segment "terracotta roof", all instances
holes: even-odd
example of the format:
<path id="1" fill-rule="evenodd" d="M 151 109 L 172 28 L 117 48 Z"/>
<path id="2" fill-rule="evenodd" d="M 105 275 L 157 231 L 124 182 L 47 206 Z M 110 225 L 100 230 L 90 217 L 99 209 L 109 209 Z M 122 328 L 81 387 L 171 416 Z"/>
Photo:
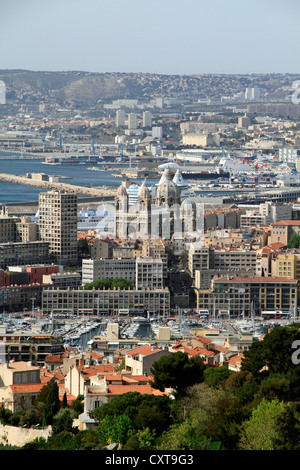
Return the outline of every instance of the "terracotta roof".
<path id="1" fill-rule="evenodd" d="M 108 385 L 108 394 L 115 395 L 119 395 L 130 392 L 138 392 L 142 394 L 150 394 L 158 396 L 161 396 L 166 394 L 166 392 L 162 392 L 157 389 L 152 388 L 149 384 L 145 384 L 147 385 Z"/>
<path id="2" fill-rule="evenodd" d="M 273 226 L 299 226 L 300 224 L 300 220 L 281 220 L 283 221 L 278 221 L 274 223 L 270 224 Z"/>
<path id="3" fill-rule="evenodd" d="M 12 391 L 14 393 L 39 393 L 44 386 L 46 384 L 42 383 L 36 383 L 32 384 L 28 384 L 10 385 L 9 387 Z"/>
<path id="4" fill-rule="evenodd" d="M 198 339 L 203 343 L 208 344 L 212 342 L 210 339 L 202 336 L 197 336 L 197 340 Z"/>
<path id="5" fill-rule="evenodd" d="M 98 374 L 96 373 L 105 374 L 110 374 L 114 371 L 115 367 L 115 365 L 111 364 L 103 365 L 105 364 L 99 364 L 101 365 L 97 365 L 88 367 L 77 367 L 78 371 L 83 375 L 87 377 L 89 377 Z"/>
<path id="6" fill-rule="evenodd" d="M 228 363 L 232 365 L 241 364 L 242 360 L 245 356 L 243 354 L 239 354 L 237 355 L 236 355 L 228 359 Z"/>
<path id="7" fill-rule="evenodd" d="M 147 345 L 140 347 L 129 351 L 129 352 L 125 353 L 128 355 L 133 356 L 137 354 L 144 356 L 147 356 L 158 352 L 162 350 L 160 349 L 152 349 L 152 347 L 148 345 Z"/>
<path id="8" fill-rule="evenodd" d="M 271 249 L 276 251 L 277 249 L 281 248 L 286 247 L 286 244 L 280 242 L 276 242 L 271 244 L 270 244 L 267 246 L 271 248 Z"/>
<path id="9" fill-rule="evenodd" d="M 45 361 L 46 362 L 50 362 L 63 363 L 63 357 L 59 355 L 48 354 L 50 355 L 46 356 Z"/>

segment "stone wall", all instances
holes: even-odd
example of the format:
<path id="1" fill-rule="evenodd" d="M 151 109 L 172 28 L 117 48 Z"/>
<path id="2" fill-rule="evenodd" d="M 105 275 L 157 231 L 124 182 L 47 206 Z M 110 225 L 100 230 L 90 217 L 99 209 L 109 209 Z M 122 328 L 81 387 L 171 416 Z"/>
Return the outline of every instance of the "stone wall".
<path id="1" fill-rule="evenodd" d="M 51 426 L 44 429 L 23 428 L 0 424 L 0 443 L 5 445 L 9 445 L 21 447 L 27 443 L 32 441 L 38 438 L 43 438 L 48 439 L 51 433 Z"/>

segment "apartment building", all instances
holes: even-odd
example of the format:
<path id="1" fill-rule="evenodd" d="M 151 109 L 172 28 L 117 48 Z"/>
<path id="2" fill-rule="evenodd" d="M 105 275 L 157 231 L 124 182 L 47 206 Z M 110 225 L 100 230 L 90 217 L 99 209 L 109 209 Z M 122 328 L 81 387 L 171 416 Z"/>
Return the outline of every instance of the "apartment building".
<path id="1" fill-rule="evenodd" d="M 43 275 L 43 284 L 47 284 L 51 285 L 55 288 L 65 289 L 69 287 L 70 288 L 77 288 L 81 286 L 81 274 L 79 273 L 66 272 L 64 273 L 55 273 Z"/>
<path id="2" fill-rule="evenodd" d="M 38 225 L 36 222 L 32 222 L 31 218 L 26 216 L 22 217 L 13 217 L 4 215 L 0 215 L 0 243 L 16 242 L 37 241 L 38 239 Z"/>
<path id="3" fill-rule="evenodd" d="M 12 242 L 16 241 L 16 224 L 20 219 L 15 217 L 11 217 L 3 215 L 1 215 L 0 218 L 0 244 L 5 243 Z"/>
<path id="4" fill-rule="evenodd" d="M 288 250 L 281 253 L 273 253 L 271 261 L 271 272 L 273 276 L 282 276 L 287 277 L 291 279 L 295 279 L 300 281 L 300 250 Z"/>
<path id="5" fill-rule="evenodd" d="M 34 330 L 34 328 L 30 331 L 7 331 L 7 326 L 3 324 L 0 328 L 0 340 L 4 347 L 3 353 L 5 354 L 5 358 L 8 362 L 15 361 L 22 361 L 29 362 L 36 366 L 44 366 L 46 358 L 50 355 L 63 354 L 65 350 L 63 343 L 63 338 L 55 338 L 51 335 L 47 335 L 43 332 Z"/>
<path id="6" fill-rule="evenodd" d="M 195 271 L 218 270 L 236 271 L 245 270 L 256 272 L 256 251 L 249 249 L 239 249 L 236 247 L 221 247 L 217 246 L 211 247 L 203 247 L 192 244 L 188 254 L 189 267 L 189 271 L 192 277 L 195 278 Z"/>
<path id="7" fill-rule="evenodd" d="M 77 246 L 77 195 L 72 193 L 53 191 L 42 193 L 39 194 L 39 222 L 40 240 L 49 243 L 49 252 L 59 264 L 65 264 L 69 262 L 77 262 L 78 257 Z"/>
<path id="8" fill-rule="evenodd" d="M 163 275 L 165 279 L 167 276 L 167 263 L 168 259 L 167 254 L 165 250 L 165 245 L 163 241 L 158 239 L 144 239 L 142 243 L 142 252 L 141 256 L 146 257 L 148 257 L 156 259 L 161 259 L 163 262 L 163 268 L 164 266 Z"/>
<path id="9" fill-rule="evenodd" d="M 89 259 L 82 261 L 82 285 L 92 282 L 99 279 L 108 278 L 116 278 L 129 280 L 136 289 L 148 288 L 155 289 L 159 289 L 163 287 L 163 279 L 164 265 L 162 259 L 155 259 L 148 257 L 143 258 L 105 259 L 97 259 L 93 260 Z"/>
<path id="10" fill-rule="evenodd" d="M 261 276 L 268 276 L 272 274 L 276 275 L 275 272 L 273 274 L 272 265 L 272 259 L 274 255 L 281 252 L 286 249 L 286 245 L 277 241 L 276 243 L 265 246 L 256 252 L 256 275 Z"/>
<path id="11" fill-rule="evenodd" d="M 267 225 L 279 221 L 292 219 L 292 206 L 289 204 L 273 204 L 270 202 L 266 202 L 259 205 L 259 206 L 251 209 L 247 209 L 245 213 L 241 215 L 240 220 L 240 227 L 242 228 L 254 226 Z"/>
<path id="12" fill-rule="evenodd" d="M 44 286 L 32 284 L 33 285 L 16 285 L 6 286 L 0 287 L 0 299 L 1 311 L 10 312 L 22 312 L 26 308 L 32 308 L 33 298 L 35 307 L 41 306 L 42 291 Z"/>
<path id="13" fill-rule="evenodd" d="M 213 280 L 211 288 L 206 290 L 196 290 L 198 310 L 205 309 L 218 314 L 233 315 L 243 315 L 250 316 L 252 307 L 256 314 L 260 314 L 264 311 L 291 311 L 292 306 L 297 307 L 297 287 L 298 281 L 287 277 L 241 276 L 229 276 Z"/>
<path id="14" fill-rule="evenodd" d="M 159 348 L 147 344 L 130 350 L 125 354 L 125 370 L 129 372 L 133 375 L 142 375 L 147 376 L 151 375 L 151 368 L 154 362 L 160 359 L 161 357 L 170 355 L 168 348 Z"/>
<path id="15" fill-rule="evenodd" d="M 148 288 L 155 289 L 163 289 L 163 284 L 164 264 L 162 259 L 155 259 L 148 257 L 144 258 L 136 258 L 136 277 L 135 288 L 138 289 Z"/>
<path id="16" fill-rule="evenodd" d="M 49 253 L 49 243 L 44 241 L 34 241 L 32 242 L 9 242 L 0 244 L 0 269 L 5 269 L 9 266 L 27 265 L 36 264 L 36 263 L 40 264 L 49 263 L 51 257 Z"/>
<path id="17" fill-rule="evenodd" d="M 13 412 L 21 411 L 23 409 L 30 409 L 41 390 L 44 384 L 41 383 L 40 376 L 40 369 L 25 362 L 6 362 L 0 365 L 0 399 L 2 404 L 8 409 Z M 28 385 L 30 385 L 30 393 L 28 393 Z"/>
<path id="18" fill-rule="evenodd" d="M 106 278 L 114 278 L 125 279 L 131 282 L 134 287 L 136 280 L 136 259 L 132 258 L 122 258 L 118 259 L 82 259 L 82 285 L 101 279 Z"/>
<path id="19" fill-rule="evenodd" d="M 21 217 L 19 221 L 16 222 L 16 241 L 20 241 L 24 242 L 31 241 L 35 241 L 39 240 L 39 232 L 38 225 L 37 223 L 32 221 L 30 217 Z"/>
<path id="20" fill-rule="evenodd" d="M 287 245 L 290 239 L 293 234 L 300 234 L 300 220 L 285 220 L 276 222 L 271 225 L 270 238 L 270 243 L 280 242 Z"/>
<path id="21" fill-rule="evenodd" d="M 116 314 L 121 310 L 130 313 L 138 314 L 148 312 L 163 315 L 169 312 L 170 304 L 169 289 L 156 289 L 124 290 L 119 289 L 111 290 L 106 290 L 58 289 L 44 288 L 42 296 L 42 305 L 43 313 L 48 314 L 51 312 L 56 313 L 64 313 L 68 312 L 76 314 L 88 315 L 109 314 L 111 315 Z"/>

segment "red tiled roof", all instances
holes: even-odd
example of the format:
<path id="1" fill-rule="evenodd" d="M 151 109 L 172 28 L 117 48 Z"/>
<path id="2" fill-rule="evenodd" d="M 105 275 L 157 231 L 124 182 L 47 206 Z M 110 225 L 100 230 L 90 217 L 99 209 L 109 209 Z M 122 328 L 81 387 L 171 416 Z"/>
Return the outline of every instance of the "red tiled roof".
<path id="1" fill-rule="evenodd" d="M 39 393 L 44 386 L 46 384 L 42 383 L 35 383 L 33 384 L 28 384 L 10 385 L 9 387 L 12 391 L 14 394 L 21 393 Z"/>
<path id="2" fill-rule="evenodd" d="M 150 394 L 158 396 L 161 396 L 166 394 L 166 392 L 162 392 L 157 389 L 152 388 L 149 384 L 145 384 L 147 385 L 108 385 L 108 394 L 113 395 L 119 395 L 130 392 L 138 392 L 142 394 Z"/>
<path id="3" fill-rule="evenodd" d="M 198 339 L 203 343 L 208 344 L 212 342 L 210 339 L 202 336 L 197 336 L 197 340 Z"/>
<path id="4" fill-rule="evenodd" d="M 111 364 L 103 365 L 105 364 L 101 364 L 99 365 L 87 367 L 77 367 L 78 371 L 83 375 L 87 377 L 89 377 L 98 374 L 96 373 L 103 374 L 111 374 L 113 371 L 114 373 L 115 365 Z"/>
<path id="5" fill-rule="evenodd" d="M 300 220 L 281 220 L 283 221 L 278 221 L 274 223 L 270 224 L 273 226 L 299 226 L 300 224 Z"/>
<path id="6" fill-rule="evenodd" d="M 143 356 L 147 356 L 155 353 L 161 351 L 161 349 L 152 349 L 152 347 L 148 345 L 146 345 L 132 350 L 126 353 L 128 355 L 132 356 L 138 354 L 142 355 Z"/>
<path id="7" fill-rule="evenodd" d="M 242 360 L 245 356 L 243 354 L 240 354 L 236 355 L 228 359 L 229 364 L 234 365 L 239 364 L 243 361 Z"/>
<path id="8" fill-rule="evenodd" d="M 61 363 L 62 365 L 63 361 L 63 357 L 59 355 L 56 355 L 50 354 L 46 356 L 45 361 L 46 362 L 52 362 Z"/>

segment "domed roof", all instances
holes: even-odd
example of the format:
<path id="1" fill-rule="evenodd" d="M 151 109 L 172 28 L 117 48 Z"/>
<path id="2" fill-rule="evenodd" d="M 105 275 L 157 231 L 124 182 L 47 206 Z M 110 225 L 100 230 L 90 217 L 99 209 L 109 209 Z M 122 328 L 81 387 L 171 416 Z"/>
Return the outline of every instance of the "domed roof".
<path id="1" fill-rule="evenodd" d="M 156 201 L 159 203 L 166 203 L 166 204 L 179 202 L 180 198 L 180 191 L 177 185 L 172 181 L 171 180 L 171 174 L 169 168 L 167 168 L 164 172 L 163 176 L 157 188 L 156 197 Z"/>
<path id="2" fill-rule="evenodd" d="M 150 193 L 149 189 L 145 186 L 142 186 L 139 192 L 138 197 L 141 198 L 150 197 Z"/>
<path id="3" fill-rule="evenodd" d="M 118 189 L 116 195 L 119 196 L 127 196 L 127 191 L 124 185 L 122 184 L 121 184 Z"/>
<path id="4" fill-rule="evenodd" d="M 181 204 L 181 207 L 190 206 L 194 208 L 196 207 L 196 203 L 195 200 L 189 197 L 185 198 Z"/>

